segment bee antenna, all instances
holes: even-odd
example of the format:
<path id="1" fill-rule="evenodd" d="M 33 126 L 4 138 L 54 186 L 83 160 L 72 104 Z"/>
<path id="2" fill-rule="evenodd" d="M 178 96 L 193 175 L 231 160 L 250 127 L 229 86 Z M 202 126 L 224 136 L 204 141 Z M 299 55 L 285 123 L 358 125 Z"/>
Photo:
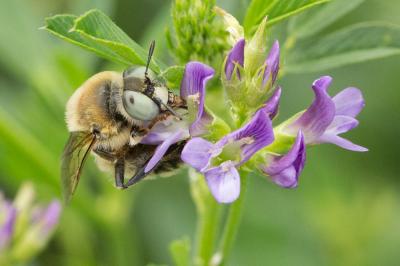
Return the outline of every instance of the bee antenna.
<path id="1" fill-rule="evenodd" d="M 150 45 L 148 54 L 148 58 L 145 71 L 145 76 L 146 80 L 149 80 L 148 75 L 148 70 L 151 60 L 154 50 L 155 46 L 155 40 L 153 40 Z"/>

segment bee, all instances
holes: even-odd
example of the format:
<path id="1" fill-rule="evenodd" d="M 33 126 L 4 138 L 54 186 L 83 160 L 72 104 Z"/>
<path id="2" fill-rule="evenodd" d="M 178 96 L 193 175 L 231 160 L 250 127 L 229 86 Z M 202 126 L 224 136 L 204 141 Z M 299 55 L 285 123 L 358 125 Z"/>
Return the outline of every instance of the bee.
<path id="1" fill-rule="evenodd" d="M 146 67 L 130 68 L 121 73 L 107 71 L 99 73 L 91 77 L 79 88 L 73 94 L 68 101 L 66 107 L 66 122 L 70 135 L 63 152 L 61 167 L 61 178 L 66 200 L 70 199 L 78 184 L 83 166 L 90 153 L 95 156 L 98 167 L 102 170 L 109 171 L 113 169 L 116 187 L 123 189 L 134 184 L 150 173 L 144 173 L 144 167 L 155 152 L 156 146 L 140 144 L 140 141 L 157 121 L 165 119 L 171 115 L 181 119 L 179 114 L 174 111 L 179 108 L 187 108 L 185 102 L 171 91 L 162 83 L 155 80 L 154 75 L 148 71 L 155 44 L 153 40 L 150 46 Z M 154 172 L 164 172 L 177 167 L 180 161 L 180 153 L 185 143 L 181 142 L 171 146 L 158 165 L 154 168 Z M 132 176 L 126 184 L 125 176 Z"/>

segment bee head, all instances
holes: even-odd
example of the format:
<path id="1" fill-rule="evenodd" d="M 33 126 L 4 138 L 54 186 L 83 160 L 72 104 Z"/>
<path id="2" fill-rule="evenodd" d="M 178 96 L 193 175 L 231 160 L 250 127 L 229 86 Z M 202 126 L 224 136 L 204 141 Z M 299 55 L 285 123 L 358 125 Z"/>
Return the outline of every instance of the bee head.
<path id="1" fill-rule="evenodd" d="M 154 50 L 155 42 L 152 40 L 149 51 L 146 67 L 130 68 L 123 72 L 123 80 L 124 84 L 123 99 L 124 108 L 133 118 L 146 121 L 152 120 L 161 112 L 167 110 L 179 118 L 181 117 L 170 107 L 171 99 L 175 99 L 172 94 L 165 85 L 154 83 L 155 77 L 154 73 L 149 68 L 152 55 Z"/>

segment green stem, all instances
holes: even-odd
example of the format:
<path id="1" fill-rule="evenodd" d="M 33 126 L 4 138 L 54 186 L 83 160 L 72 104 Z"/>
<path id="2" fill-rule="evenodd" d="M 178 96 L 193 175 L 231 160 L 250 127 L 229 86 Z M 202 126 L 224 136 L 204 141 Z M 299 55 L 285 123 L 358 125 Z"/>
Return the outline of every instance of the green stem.
<path id="1" fill-rule="evenodd" d="M 225 223 L 223 233 L 219 245 L 218 251 L 215 255 L 214 260 L 212 265 L 219 265 L 217 266 L 224 265 L 229 255 L 234 243 L 236 236 L 238 230 L 240 225 L 241 220 L 244 201 L 247 185 L 247 177 L 248 173 L 243 171 L 242 170 L 240 174 L 241 178 L 241 191 L 240 196 L 229 208 L 229 213 L 227 219 Z"/>
<path id="2" fill-rule="evenodd" d="M 197 266 L 204 266 L 208 265 L 213 253 L 215 240 L 217 231 L 217 227 L 220 217 L 220 206 L 211 195 L 209 191 L 203 176 L 196 174 L 196 178 L 192 178 L 191 185 L 192 196 L 196 205 L 197 213 L 197 228 L 196 232 L 194 258 L 193 264 Z"/>

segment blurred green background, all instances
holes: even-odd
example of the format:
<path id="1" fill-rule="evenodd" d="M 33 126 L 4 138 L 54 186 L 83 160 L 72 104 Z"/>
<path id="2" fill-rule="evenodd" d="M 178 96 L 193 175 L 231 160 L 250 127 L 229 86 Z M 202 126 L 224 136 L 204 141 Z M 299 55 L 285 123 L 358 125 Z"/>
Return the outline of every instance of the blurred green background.
<path id="1" fill-rule="evenodd" d="M 399 265 L 400 261 L 400 170 L 398 153 L 400 146 L 400 88 L 399 81 L 400 57 L 396 56 L 318 73 L 288 75 L 279 81 L 284 89 L 279 120 L 287 118 L 292 114 L 307 107 L 313 96 L 309 88 L 313 80 L 322 75 L 328 74 L 334 77 L 331 95 L 348 86 L 360 87 L 368 104 L 359 117 L 360 127 L 345 136 L 353 141 L 370 149 L 368 153 L 353 153 L 331 145 L 323 145 L 308 150 L 307 163 L 298 188 L 294 190 L 284 190 L 257 176 L 250 177 L 243 222 L 228 265 Z M 38 28 L 44 25 L 44 18 L 59 13 L 80 14 L 91 8 L 99 8 L 112 17 L 120 27 L 145 48 L 151 39 L 157 39 L 156 53 L 163 57 L 167 54 L 164 39 L 165 26 L 170 22 L 170 0 L 59 0 L 22 0 L 14 1 L 0 0 L 0 189 L 11 198 L 23 181 L 32 180 L 36 186 L 40 199 L 45 200 L 60 196 L 59 171 L 59 158 L 68 135 L 64 122 L 64 106 L 68 98 L 83 81 L 100 70 L 121 68 L 60 40 Z M 190 198 L 188 180 L 184 170 L 174 177 L 143 182 L 131 189 L 122 192 L 114 188 L 111 179 L 95 168 L 93 160 L 89 160 L 74 200 L 64 211 L 59 228 L 48 247 L 32 265 L 145 265 L 149 263 L 172 264 L 168 251 L 168 243 L 174 239 L 194 234 L 196 218 L 194 206 Z M 400 0 L 366 0 L 364 4 L 341 19 L 328 29 L 333 30 L 356 22 L 378 20 L 400 24 Z M 241 19 L 247 1 L 224 0 L 217 3 Z"/>

